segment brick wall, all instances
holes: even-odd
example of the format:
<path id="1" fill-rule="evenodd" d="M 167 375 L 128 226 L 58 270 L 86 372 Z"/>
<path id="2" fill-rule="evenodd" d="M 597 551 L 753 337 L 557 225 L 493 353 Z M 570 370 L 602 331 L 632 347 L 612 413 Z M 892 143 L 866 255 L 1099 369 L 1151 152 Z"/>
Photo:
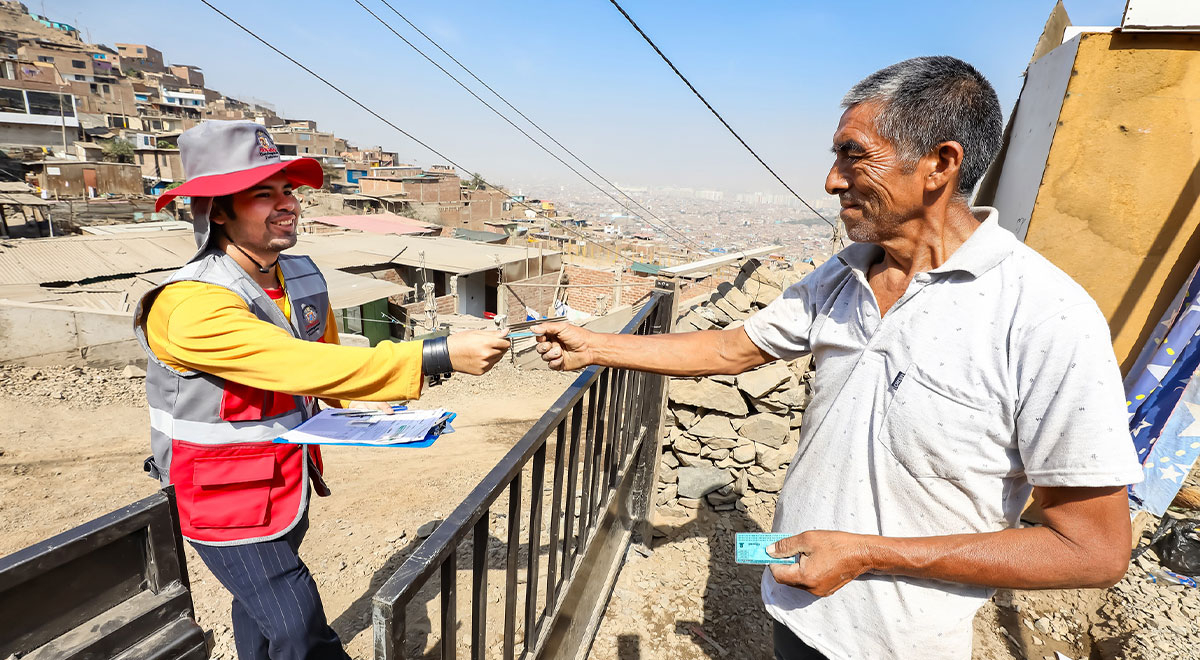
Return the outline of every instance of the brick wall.
<path id="1" fill-rule="evenodd" d="M 616 297 L 613 288 L 591 288 L 568 288 L 567 304 L 576 310 L 596 315 L 599 304 L 598 299 L 603 299 L 604 310 L 611 310 L 616 304 Z M 618 274 L 613 272 L 568 265 L 564 268 L 571 284 L 584 285 L 610 285 L 618 283 Z M 637 278 L 629 273 L 621 273 L 619 281 L 623 284 L 637 281 L 637 286 L 621 286 L 620 298 L 621 304 L 630 304 L 650 291 L 653 287 L 653 280 Z"/>
<path id="2" fill-rule="evenodd" d="M 524 319 L 526 307 L 532 308 L 541 314 L 549 316 L 551 306 L 554 301 L 556 286 L 525 287 L 527 286 L 509 287 L 501 287 L 501 295 L 505 304 L 499 308 L 505 310 L 509 317 L 510 323 Z M 520 284 L 537 284 L 554 285 L 558 283 L 559 273 L 553 272 L 519 281 Z"/>
<path id="3" fill-rule="evenodd" d="M 398 320 L 404 322 L 405 332 L 403 337 L 408 338 L 426 331 L 424 325 L 426 320 L 424 300 L 404 305 L 389 305 L 389 309 L 399 310 Z M 450 295 L 446 295 L 435 298 L 437 313 L 439 317 L 451 315 L 456 312 L 457 297 Z"/>
<path id="4" fill-rule="evenodd" d="M 448 295 L 435 298 L 438 315 L 445 315 L 454 314 L 456 310 L 456 296 Z M 401 308 L 409 318 L 424 319 L 425 309 L 425 304 L 423 300 L 418 302 L 402 305 Z"/>
<path id="5" fill-rule="evenodd" d="M 595 314 L 598 306 L 598 298 L 602 298 L 604 309 L 609 312 L 616 304 L 613 288 L 596 288 L 572 288 L 567 290 L 567 304 L 578 311 Z M 655 277 L 644 277 L 628 272 L 620 273 L 621 292 L 620 301 L 622 305 L 632 304 L 647 296 L 654 289 Z M 617 274 L 613 271 L 607 271 L 567 265 L 565 271 L 570 284 L 611 285 L 618 283 Z M 680 299 L 685 300 L 706 293 L 714 291 L 720 282 L 731 280 L 731 277 L 718 274 L 697 283 L 685 281 L 680 288 Z"/>

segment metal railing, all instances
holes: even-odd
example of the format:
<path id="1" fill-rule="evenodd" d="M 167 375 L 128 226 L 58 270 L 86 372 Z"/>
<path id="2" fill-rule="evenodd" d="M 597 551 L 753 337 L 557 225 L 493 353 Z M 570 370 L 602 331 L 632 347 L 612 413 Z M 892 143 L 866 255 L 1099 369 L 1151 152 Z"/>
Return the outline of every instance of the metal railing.
<path id="1" fill-rule="evenodd" d="M 639 372 L 593 367 L 586 369 L 450 515 L 379 590 L 372 601 L 375 657 L 380 660 L 420 657 L 456 658 L 461 644 L 472 658 L 586 657 L 628 546 L 636 535 L 649 542 L 643 528 L 652 500 L 666 377 Z M 674 293 L 656 290 L 651 301 L 627 325 L 622 333 L 657 334 L 671 331 Z M 469 585 L 459 594 L 460 569 Z M 493 535 L 493 523 L 502 528 L 504 539 Z M 490 571 L 499 584 L 489 586 Z"/>
<path id="2" fill-rule="evenodd" d="M 209 656 L 205 636 L 196 621 L 172 488 L 167 489 L 0 559 L 0 657 L 61 658 L 155 658 L 159 660 L 203 660 Z"/>

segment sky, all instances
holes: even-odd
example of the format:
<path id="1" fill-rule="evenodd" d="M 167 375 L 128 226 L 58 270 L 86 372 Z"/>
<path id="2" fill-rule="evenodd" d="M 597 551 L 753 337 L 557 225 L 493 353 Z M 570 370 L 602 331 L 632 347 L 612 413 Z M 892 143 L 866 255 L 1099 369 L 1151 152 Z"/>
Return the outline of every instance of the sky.
<path id="1" fill-rule="evenodd" d="M 839 99 L 853 84 L 875 70 L 912 56 L 946 54 L 971 62 L 993 83 L 1007 115 L 1019 94 L 1023 72 L 1053 4 L 1053 0 L 797 1 L 624 0 L 620 3 L 746 141 L 801 195 L 819 198 L 831 158 L 828 143 L 840 117 Z M 716 120 L 606 0 L 461 0 L 454 2 L 388 2 L 548 132 L 611 181 L 624 186 L 677 186 L 728 191 L 786 192 Z M 214 5 L 464 168 L 498 184 L 534 191 L 577 180 L 571 172 L 492 113 L 375 20 L 353 0 L 210 0 Z M 382 145 L 407 161 L 425 164 L 446 162 L 373 117 L 242 32 L 198 0 L 127 0 L 116 5 L 88 0 L 25 0 L 30 10 L 75 25 L 92 43 L 147 43 L 163 52 L 168 62 L 202 66 L 208 87 L 238 99 L 268 101 L 285 117 L 317 120 L 319 127 L 360 145 Z M 378 0 L 360 0 L 497 107 L 506 109 Z M 1064 0 L 1074 25 L 1117 25 L 1124 8 L 1123 0 Z"/>

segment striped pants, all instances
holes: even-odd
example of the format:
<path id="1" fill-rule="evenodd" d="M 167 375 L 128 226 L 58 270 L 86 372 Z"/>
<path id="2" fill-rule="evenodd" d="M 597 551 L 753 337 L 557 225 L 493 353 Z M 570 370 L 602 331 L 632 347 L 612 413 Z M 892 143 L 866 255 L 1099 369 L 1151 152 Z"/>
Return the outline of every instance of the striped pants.
<path id="1" fill-rule="evenodd" d="M 193 547 L 221 584 L 233 594 L 232 617 L 236 650 L 240 660 L 349 660 L 337 634 L 329 627 L 314 579 L 297 553 L 308 527 L 307 512 L 293 530 L 283 537 L 270 541 L 232 546 L 212 546 L 192 543 Z"/>

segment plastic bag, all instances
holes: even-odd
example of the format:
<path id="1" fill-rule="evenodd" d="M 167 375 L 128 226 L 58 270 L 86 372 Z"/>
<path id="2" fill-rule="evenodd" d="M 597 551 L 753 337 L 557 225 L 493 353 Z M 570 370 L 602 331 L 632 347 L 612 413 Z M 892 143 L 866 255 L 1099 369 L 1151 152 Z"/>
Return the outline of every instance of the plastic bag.
<path id="1" fill-rule="evenodd" d="M 1176 519 L 1168 516 L 1163 519 L 1162 523 L 1151 538 L 1149 545 L 1154 548 L 1159 557 L 1161 565 L 1178 573 L 1189 576 L 1200 576 L 1200 520 L 1188 519 Z"/>

